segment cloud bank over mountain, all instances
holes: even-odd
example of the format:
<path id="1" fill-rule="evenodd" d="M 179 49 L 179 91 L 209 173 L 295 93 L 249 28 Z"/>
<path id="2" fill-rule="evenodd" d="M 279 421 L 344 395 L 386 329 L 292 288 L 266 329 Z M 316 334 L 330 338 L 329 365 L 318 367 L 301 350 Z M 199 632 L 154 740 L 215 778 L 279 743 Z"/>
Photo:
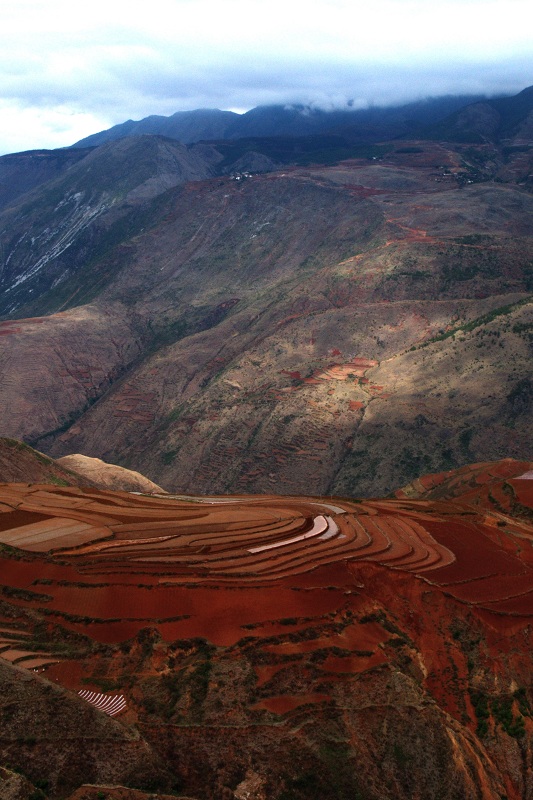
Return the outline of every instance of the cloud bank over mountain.
<path id="1" fill-rule="evenodd" d="M 112 4 L 96 0 L 84 14 L 72 14 L 72 7 L 63 0 L 54 0 L 44 5 L 35 0 L 25 0 L 10 9 L 0 32 L 0 149 L 2 153 L 36 147 L 59 147 L 126 119 L 204 107 L 244 110 L 260 104 L 304 102 L 324 108 L 391 104 L 439 94 L 514 93 L 530 83 L 533 70 L 533 32 L 519 21 L 528 18 L 528 0 L 512 0 L 505 4 L 483 0 L 444 0 L 429 5 L 421 0 L 377 0 L 372 5 L 341 0 L 261 4 L 258 0 L 229 0 L 223 4 L 208 0 L 155 0 L 151 3 Z"/>

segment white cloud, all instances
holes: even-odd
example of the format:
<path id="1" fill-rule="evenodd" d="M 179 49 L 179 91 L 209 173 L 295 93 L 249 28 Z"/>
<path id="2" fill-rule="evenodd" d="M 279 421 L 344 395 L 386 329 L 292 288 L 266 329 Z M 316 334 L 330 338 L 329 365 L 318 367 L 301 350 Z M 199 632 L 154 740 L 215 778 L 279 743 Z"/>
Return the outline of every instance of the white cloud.
<path id="1" fill-rule="evenodd" d="M 185 0 L 157 0 L 123 3 L 116 0 L 93 0 L 84 11 L 63 0 L 18 0 L 3 17 L 0 35 L 0 152 L 66 145 L 86 135 L 126 119 L 201 107 L 246 108 L 265 103 L 309 102 L 328 107 L 356 98 L 357 104 L 401 102 L 431 93 L 516 92 L 533 81 L 533 28 L 523 23 L 530 17 L 530 0 L 433 0 L 300 0 Z"/>
<path id="2" fill-rule="evenodd" d="M 92 113 L 74 112 L 65 107 L 24 107 L 0 101 L 0 153 L 9 153 L 32 149 L 42 149 L 66 146 L 87 135 L 87 131 L 101 130 L 108 125 L 107 120 Z"/>

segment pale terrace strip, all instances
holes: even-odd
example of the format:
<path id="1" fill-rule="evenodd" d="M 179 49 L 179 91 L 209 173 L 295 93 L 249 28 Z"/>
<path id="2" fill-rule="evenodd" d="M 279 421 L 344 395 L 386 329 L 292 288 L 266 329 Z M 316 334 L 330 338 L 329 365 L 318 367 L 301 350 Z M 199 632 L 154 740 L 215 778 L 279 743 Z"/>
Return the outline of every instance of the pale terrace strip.
<path id="1" fill-rule="evenodd" d="M 99 710 L 104 712 L 109 716 L 116 716 L 120 713 L 125 710 L 127 706 L 126 701 L 123 695 L 108 695 L 88 690 L 79 690 L 78 695 Z"/>

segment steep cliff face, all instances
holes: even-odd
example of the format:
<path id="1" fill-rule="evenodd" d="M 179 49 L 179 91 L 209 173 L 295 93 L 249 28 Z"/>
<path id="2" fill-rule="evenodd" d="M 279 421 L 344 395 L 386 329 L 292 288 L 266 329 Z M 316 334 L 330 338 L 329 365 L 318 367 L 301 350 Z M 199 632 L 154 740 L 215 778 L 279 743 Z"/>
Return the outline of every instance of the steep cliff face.
<path id="1" fill-rule="evenodd" d="M 136 495 L 85 488 L 14 484 L 0 486 L 0 683 L 0 758 L 23 772 L 30 781 L 45 780 L 51 797 L 63 797 L 82 783 L 122 783 L 135 789 L 227 800 L 250 797 L 301 800 L 317 798 L 492 800 L 533 798 L 531 644 L 533 574 L 532 463 L 507 460 L 416 481 L 395 499 L 355 501 L 337 498 L 260 496 L 190 498 Z M 439 490 L 441 499 L 417 498 L 415 492 Z"/>

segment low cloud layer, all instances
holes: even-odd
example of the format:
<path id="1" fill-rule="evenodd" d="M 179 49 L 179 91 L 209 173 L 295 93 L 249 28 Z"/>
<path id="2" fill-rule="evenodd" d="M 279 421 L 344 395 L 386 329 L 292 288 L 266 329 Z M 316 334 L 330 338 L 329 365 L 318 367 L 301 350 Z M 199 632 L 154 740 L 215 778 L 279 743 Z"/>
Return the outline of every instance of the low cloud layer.
<path id="1" fill-rule="evenodd" d="M 94 0 L 83 12 L 62 0 L 18 0 L 2 23 L 0 38 L 0 153 L 43 147 L 58 147 L 127 119 L 204 107 L 244 110 L 260 104 L 301 102 L 326 108 L 341 107 L 350 102 L 357 107 L 392 104 L 440 94 L 514 93 L 533 83 L 533 31 L 524 23 L 530 16 L 529 0 L 509 0 L 505 3 L 480 0 L 374 0 L 372 4 L 358 0 L 272 0 L 268 5 L 256 0 L 156 0 L 124 4 Z"/>

